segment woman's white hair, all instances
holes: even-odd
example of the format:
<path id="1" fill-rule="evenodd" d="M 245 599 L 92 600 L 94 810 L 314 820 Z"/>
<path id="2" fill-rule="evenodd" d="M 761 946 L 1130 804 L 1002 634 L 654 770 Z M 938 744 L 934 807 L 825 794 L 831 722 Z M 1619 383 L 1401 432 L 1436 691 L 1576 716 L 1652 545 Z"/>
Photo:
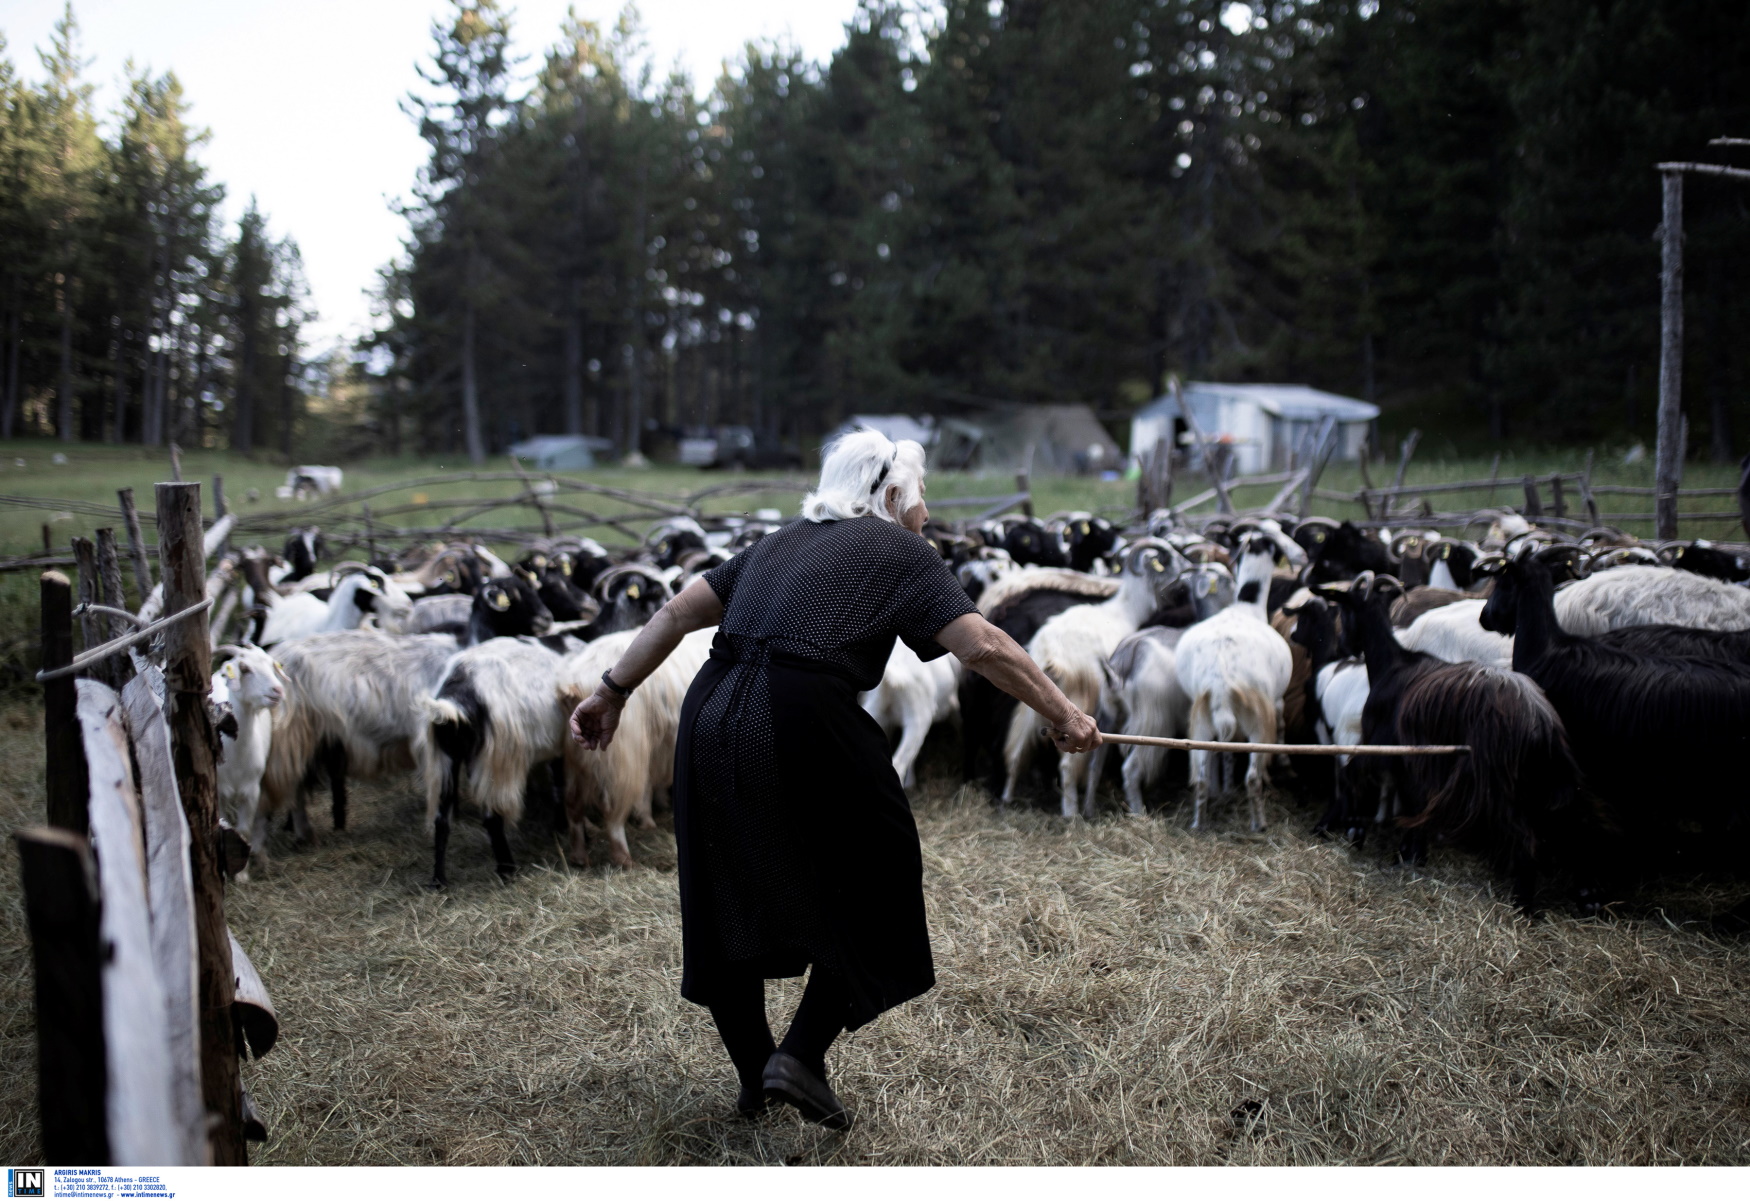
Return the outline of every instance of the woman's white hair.
<path id="1" fill-rule="evenodd" d="M 825 449 L 818 488 L 803 499 L 801 516 L 816 522 L 874 516 L 891 522 L 921 502 L 923 477 L 925 473 L 925 452 L 918 442 L 910 440 L 893 441 L 875 430 L 857 430 L 839 437 Z M 899 493 L 892 512 L 884 501 L 889 490 L 898 487 Z"/>

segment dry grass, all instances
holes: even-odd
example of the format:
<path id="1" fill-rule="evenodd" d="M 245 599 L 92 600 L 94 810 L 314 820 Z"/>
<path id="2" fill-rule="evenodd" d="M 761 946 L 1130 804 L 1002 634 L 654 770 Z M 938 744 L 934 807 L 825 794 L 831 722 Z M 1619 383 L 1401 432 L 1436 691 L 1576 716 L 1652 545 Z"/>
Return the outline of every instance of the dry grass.
<path id="1" fill-rule="evenodd" d="M 1304 815 L 1276 803 L 1268 835 L 1247 835 L 1237 803 L 1217 808 L 1217 832 L 1191 835 L 1180 812 L 1072 827 L 1040 813 L 1001 818 L 946 778 L 953 752 L 940 738 L 926 755 L 919 806 L 939 987 L 838 1044 L 832 1056 L 838 1086 L 861 1120 L 848 1135 L 829 1135 L 786 1114 L 752 1125 L 729 1119 L 734 1081 L 705 1013 L 678 1000 L 679 937 L 672 838 L 664 829 L 633 836 L 639 868 L 570 873 L 544 811 L 527 820 L 516 844 L 527 869 L 509 888 L 496 885 L 479 827 L 468 825 L 453 847 L 450 893 L 427 895 L 428 848 L 412 788 L 356 789 L 353 829 L 309 851 L 283 853 L 271 875 L 231 891 L 231 920 L 271 987 L 284 1021 L 279 1048 L 244 1072 L 275 1134 L 258 1159 L 276 1163 L 1745 1163 L 1750 1151 L 1750 948 L 1653 914 L 1611 921 L 1520 920 L 1476 861 L 1443 855 L 1417 877 L 1308 837 Z M 35 1157 L 30 979 L 13 855 L 4 856 L 3 1027 L 0 1031 L 0 1156 L 19 1163 Z M 41 812 L 40 712 L 23 706 L 0 711 L 0 813 L 15 827 Z M 772 1013 L 785 1016 L 798 992 L 791 981 L 773 988 Z"/>

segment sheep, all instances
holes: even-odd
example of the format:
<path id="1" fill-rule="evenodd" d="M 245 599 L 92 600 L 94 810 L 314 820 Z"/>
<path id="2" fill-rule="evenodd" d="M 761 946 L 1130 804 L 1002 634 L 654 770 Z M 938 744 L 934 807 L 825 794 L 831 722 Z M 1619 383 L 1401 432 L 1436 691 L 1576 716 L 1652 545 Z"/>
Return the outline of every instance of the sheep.
<path id="1" fill-rule="evenodd" d="M 1621 627 L 1646 624 L 1670 624 L 1722 630 L 1750 630 L 1750 590 L 1692 573 L 1651 566 L 1623 566 L 1580 579 L 1555 594 L 1555 610 L 1562 629 L 1571 635 L 1590 636 Z"/>
<path id="2" fill-rule="evenodd" d="M 1750 631 L 1722 631 L 1670 625 L 1643 625 L 1622 627 L 1596 636 L 1598 644 L 1641 653 L 1661 655 L 1697 656 L 1750 664 Z"/>
<path id="3" fill-rule="evenodd" d="M 1177 647 L 1176 668 L 1181 687 L 1190 700 L 1189 733 L 1194 740 L 1234 741 L 1237 734 L 1244 741 L 1267 743 L 1276 741 L 1281 706 L 1294 666 L 1288 642 L 1267 623 L 1267 585 L 1282 552 L 1277 543 L 1264 534 L 1253 534 L 1245 541 L 1235 578 L 1238 588 L 1234 603 L 1208 619 L 1189 628 Z M 1266 755 L 1252 754 L 1246 780 L 1253 832 L 1265 830 L 1263 793 L 1268 781 Z M 1210 751 L 1190 752 L 1194 795 L 1193 829 L 1201 828 L 1209 793 Z"/>
<path id="4" fill-rule="evenodd" d="M 302 465 L 288 471 L 285 484 L 275 488 L 276 498 L 284 500 L 291 499 L 303 500 L 341 491 L 344 474 L 342 469 L 334 466 Z"/>
<path id="5" fill-rule="evenodd" d="M 1083 713 L 1092 713 L 1098 706 L 1103 676 L 1102 667 L 1125 636 L 1135 631 L 1159 603 L 1168 585 L 1176 578 L 1182 562 L 1168 544 L 1141 539 L 1128 549 L 1117 593 L 1101 604 L 1072 607 L 1045 622 L 1027 645 L 1029 655 Z M 1025 706 L 1016 706 L 1010 721 L 1004 749 L 1006 776 L 1001 800 L 1005 806 L 1013 801 L 1018 780 L 1037 741 L 1037 716 Z M 1062 755 L 1059 764 L 1062 815 L 1067 818 L 1077 816 L 1081 783 L 1088 767 L 1085 755 Z"/>
<path id="6" fill-rule="evenodd" d="M 368 614 L 375 614 L 381 627 L 392 632 L 398 631 L 412 609 L 412 599 L 379 570 L 366 568 L 349 573 L 335 585 L 332 595 L 325 602 L 312 594 L 302 593 L 274 599 L 267 610 L 266 619 L 255 641 L 261 646 L 270 647 L 315 634 L 357 628 Z"/>
<path id="7" fill-rule="evenodd" d="M 1422 614 L 1408 628 L 1395 631 L 1397 640 L 1409 650 L 1423 652 L 1447 662 L 1483 662 L 1506 669 L 1512 663 L 1513 639 L 1482 629 L 1477 619 L 1486 602 L 1481 599 L 1463 599 Z"/>
<path id="8" fill-rule="evenodd" d="M 442 635 L 392 636 L 369 629 L 320 634 L 285 644 L 275 650 L 287 680 L 286 696 L 275 716 L 274 734 L 263 776 L 263 816 L 269 818 L 289 809 L 297 837 L 307 841 L 312 835 L 302 792 L 315 767 L 326 770 L 333 792 L 334 829 L 346 828 L 346 776 L 377 778 L 416 767 L 428 727 L 423 701 L 434 691 L 448 661 L 459 652 L 454 638 Z M 256 854 L 265 854 L 265 822 L 254 844 Z"/>
<path id="9" fill-rule="evenodd" d="M 958 660 L 950 656 L 940 656 L 928 662 L 922 661 L 914 650 L 902 641 L 896 641 L 879 686 L 862 694 L 861 705 L 889 737 L 897 729 L 901 735 L 891 761 L 904 789 L 914 787 L 914 765 L 929 730 L 937 723 L 959 715 L 958 685 L 959 681 Z"/>
<path id="10" fill-rule="evenodd" d="M 434 833 L 434 866 L 430 888 L 447 888 L 446 855 L 453 813 L 464 800 L 482 810 L 500 879 L 508 880 L 516 871 L 505 828 L 521 820 L 526 776 L 535 765 L 563 756 L 567 710 L 560 701 L 559 682 L 564 656 L 533 639 L 496 639 L 457 653 L 446 665 L 434 694 L 423 701 L 429 732 L 422 746 L 422 772 L 427 798 L 427 820 Z"/>
<path id="11" fill-rule="evenodd" d="M 990 582 L 975 599 L 981 614 L 1024 648 L 1048 620 L 1073 607 L 1103 601 L 1116 594 L 1120 581 L 1061 570 L 1031 567 L 1009 571 Z M 1001 789 L 1002 741 L 1017 702 L 978 673 L 963 673 L 959 693 L 962 727 L 963 775 L 966 780 L 982 779 L 993 794 Z"/>
<path id="12" fill-rule="evenodd" d="M 608 855 L 613 866 L 627 868 L 633 865 L 626 834 L 627 818 L 636 816 L 644 826 L 651 826 L 652 794 L 672 787 L 680 712 L 688 689 L 709 655 L 714 627 L 688 633 L 657 669 L 633 693 L 622 712 L 614 738 L 605 750 L 585 750 L 568 738 L 564 740 L 565 806 L 569 828 L 567 859 L 579 868 L 590 865 L 585 838 L 585 815 L 592 809 L 598 814 L 609 838 Z M 558 673 L 558 695 L 565 714 L 593 692 L 603 672 L 612 668 L 636 636 L 636 631 L 624 631 L 601 638 L 565 660 Z"/>
<path id="13" fill-rule="evenodd" d="M 1722 766 L 1739 762 L 1750 749 L 1750 666 L 1714 658 L 1639 653 L 1571 632 L 1561 620 L 1549 566 L 1535 553 L 1500 563 L 1496 587 L 1480 619 L 1485 627 L 1514 634 L 1513 669 L 1537 681 L 1561 717 L 1588 788 L 1604 802 L 1619 827 L 1644 841 L 1650 834 L 1670 839 L 1685 823 L 1696 823 L 1717 835 L 1742 821 L 1743 791 L 1723 782 Z"/>
<path id="14" fill-rule="evenodd" d="M 236 735 L 221 735 L 222 752 L 217 770 L 217 793 L 221 812 L 229 814 L 234 826 L 259 845 L 266 831 L 257 831 L 257 813 L 273 735 L 274 711 L 284 699 L 289 681 L 282 666 L 267 652 L 254 646 L 226 646 L 218 649 L 231 652 L 232 658 L 212 676 L 212 699 L 215 704 L 229 704 L 236 723 Z M 237 878 L 247 880 L 247 869 Z"/>
<path id="15" fill-rule="evenodd" d="M 1090 513 L 1078 511 L 1055 517 L 1047 523 L 1047 529 L 1058 538 L 1064 548 L 1065 565 L 1075 571 L 1090 572 L 1115 550 L 1120 540 L 1117 532 L 1110 523 Z"/>

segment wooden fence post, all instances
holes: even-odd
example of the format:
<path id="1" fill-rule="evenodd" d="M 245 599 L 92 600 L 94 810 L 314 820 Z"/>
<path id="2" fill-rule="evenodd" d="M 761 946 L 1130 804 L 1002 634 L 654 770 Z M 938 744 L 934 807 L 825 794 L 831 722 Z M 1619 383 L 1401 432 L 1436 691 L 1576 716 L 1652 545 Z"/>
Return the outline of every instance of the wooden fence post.
<path id="1" fill-rule="evenodd" d="M 1591 488 L 1592 471 L 1594 463 L 1594 452 L 1589 450 L 1586 456 L 1584 469 L 1579 484 L 1582 501 L 1587 511 L 1590 522 L 1595 527 L 1601 524 L 1596 500 Z"/>
<path id="2" fill-rule="evenodd" d="M 96 876 L 85 838 L 62 829 L 36 827 L 16 833 L 27 919 L 32 945 L 38 1049 L 38 1094 L 44 1156 L 49 1165 L 87 1166 L 109 1164 L 105 1027 L 103 1017 L 102 960 Z M 76 742 L 80 737 L 76 719 L 66 722 Z M 73 679 L 63 681 L 71 692 Z"/>
<path id="3" fill-rule="evenodd" d="M 1655 465 L 1655 536 L 1663 542 L 1677 538 L 1678 496 L 1682 473 L 1681 412 L 1682 347 L 1683 341 L 1682 172 L 1674 170 L 1662 172 L 1663 196 L 1663 219 L 1661 229 L 1661 330 L 1658 420 Z"/>
<path id="4" fill-rule="evenodd" d="M 1543 510 L 1536 478 L 1531 475 L 1525 475 L 1522 480 L 1525 499 L 1525 507 L 1523 514 L 1527 519 L 1534 520 L 1543 516 Z"/>
<path id="5" fill-rule="evenodd" d="M 118 609 L 127 609 L 120 568 L 118 548 L 113 527 L 96 529 L 97 563 L 101 588 L 100 603 Z M 131 658 L 118 656 L 110 661 L 112 683 L 119 689 L 130 679 L 133 673 Z M 132 632 L 132 627 L 121 618 L 109 617 L 106 621 L 105 641 L 116 638 Z"/>
<path id="6" fill-rule="evenodd" d="M 216 794 L 216 737 L 207 708 L 211 669 L 208 619 L 204 614 L 172 625 L 165 633 L 166 716 L 170 725 L 179 793 L 189 827 L 197 941 L 202 1101 L 213 1120 L 212 1155 L 215 1166 L 246 1163 L 240 1107 L 240 1083 L 232 1011 L 235 982 L 223 905 Z M 206 599 L 205 554 L 198 483 L 159 483 L 156 488 L 161 573 L 166 615 L 180 612 Z"/>
<path id="7" fill-rule="evenodd" d="M 51 825 L 84 836 L 88 831 L 88 782 L 82 741 L 76 717 L 76 680 L 72 675 L 44 682 L 47 822 Z M 72 628 L 72 585 L 63 573 L 47 570 L 40 578 L 41 614 L 41 657 L 43 670 L 66 666 L 73 661 Z"/>
<path id="8" fill-rule="evenodd" d="M 98 574 L 95 544 L 89 539 L 77 536 L 70 540 L 78 571 L 77 602 L 82 606 L 101 602 L 101 588 Z M 102 632 L 106 624 L 88 610 L 80 615 L 81 650 L 91 650 L 105 641 Z M 108 682 L 107 664 L 97 664 L 87 671 L 88 677 Z"/>
<path id="9" fill-rule="evenodd" d="M 214 517 L 215 523 L 224 518 L 228 513 L 223 487 L 223 475 L 215 473 L 213 477 L 213 495 Z M 226 553 L 229 539 L 228 534 L 216 549 L 216 553 L 222 558 Z"/>
<path id="10" fill-rule="evenodd" d="M 117 493 L 124 519 L 130 545 L 130 556 L 139 593 L 140 604 L 144 604 L 153 587 L 152 573 L 146 551 L 132 488 L 122 488 Z"/>
<path id="11" fill-rule="evenodd" d="M 1551 477 L 1552 495 L 1552 513 L 1557 518 L 1564 518 L 1566 514 L 1566 505 L 1562 478 L 1559 473 L 1553 473 Z"/>

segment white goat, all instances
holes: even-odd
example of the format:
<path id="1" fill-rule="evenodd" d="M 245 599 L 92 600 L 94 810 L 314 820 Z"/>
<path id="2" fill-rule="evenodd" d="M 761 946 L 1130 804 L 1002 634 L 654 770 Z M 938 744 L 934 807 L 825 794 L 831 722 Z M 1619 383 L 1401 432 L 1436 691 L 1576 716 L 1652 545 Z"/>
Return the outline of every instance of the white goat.
<path id="1" fill-rule="evenodd" d="M 1569 633 L 1588 637 L 1626 626 L 1668 624 L 1725 631 L 1750 629 L 1750 589 L 1673 568 L 1634 565 L 1613 568 L 1568 584 L 1555 594 L 1555 607 L 1559 625 Z"/>
<path id="2" fill-rule="evenodd" d="M 374 614 L 380 627 L 390 632 L 398 632 L 412 611 L 412 600 L 401 588 L 376 569 L 366 569 L 349 573 L 335 585 L 327 602 L 303 592 L 275 599 L 260 597 L 270 605 L 258 643 L 268 647 L 317 634 L 359 628 L 368 614 Z"/>
<path id="3" fill-rule="evenodd" d="M 1168 585 L 1177 577 L 1180 558 L 1170 546 L 1156 540 L 1140 539 L 1127 550 L 1117 592 L 1103 603 L 1078 605 L 1052 617 L 1039 629 L 1027 647 L 1031 657 L 1077 708 L 1092 715 L 1098 707 L 1106 663 L 1124 637 L 1134 632 L 1158 605 Z M 1002 804 L 1012 803 L 1017 783 L 1038 741 L 1039 716 L 1023 704 L 1014 710 L 1005 741 L 1006 778 Z M 1061 755 L 1059 764 L 1061 811 L 1064 817 L 1076 817 L 1081 785 L 1087 773 L 1087 755 Z"/>
<path id="4" fill-rule="evenodd" d="M 914 765 L 932 725 L 958 715 L 959 662 L 952 655 L 942 655 L 926 663 L 902 640 L 897 640 L 878 687 L 862 694 L 861 705 L 890 737 L 895 730 L 902 732 L 891 763 L 904 788 L 910 789 L 915 783 Z"/>
<path id="5" fill-rule="evenodd" d="M 1482 599 L 1465 599 L 1423 613 L 1408 628 L 1394 631 L 1398 642 L 1408 649 L 1428 654 L 1448 662 L 1479 662 L 1511 671 L 1513 638 L 1481 628 L 1479 616 L 1486 602 Z"/>
<path id="6" fill-rule="evenodd" d="M 1288 643 L 1267 621 L 1268 587 L 1280 550 L 1268 536 L 1255 535 L 1246 539 L 1235 575 L 1238 591 L 1234 604 L 1188 629 L 1177 647 L 1176 664 L 1180 685 L 1191 700 L 1189 728 L 1192 739 L 1223 741 L 1276 742 L 1282 701 L 1293 671 L 1293 658 Z M 1268 782 L 1266 755 L 1252 753 L 1246 779 L 1253 832 L 1265 829 L 1263 792 Z M 1194 794 L 1193 830 L 1201 827 L 1209 790 L 1211 751 L 1190 751 Z"/>
<path id="7" fill-rule="evenodd" d="M 536 764 L 562 757 L 566 741 L 567 709 L 560 699 L 558 685 L 564 657 L 533 638 L 497 638 L 459 652 L 448 662 L 434 695 L 423 704 L 431 727 L 422 754 L 428 819 L 434 830 L 434 870 L 431 887 L 446 887 L 445 858 L 452 816 L 463 800 L 483 810 L 500 877 L 508 879 L 516 870 L 504 829 L 521 821 L 526 776 Z"/>
<path id="8" fill-rule="evenodd" d="M 259 828 L 253 834 L 253 854 L 264 855 L 268 819 L 289 809 L 297 836 L 309 839 L 311 830 L 301 786 L 319 757 L 334 788 L 334 827 L 345 828 L 345 777 L 377 778 L 413 769 L 420 761 L 429 723 L 423 702 L 434 691 L 447 663 L 457 652 L 455 638 L 441 635 L 394 637 L 372 630 L 354 630 L 314 636 L 283 645 L 276 652 L 288 682 L 286 699 L 275 714 L 274 737 L 263 779 L 264 804 Z"/>
<path id="9" fill-rule="evenodd" d="M 589 866 L 585 834 L 586 814 L 593 810 L 600 818 L 609 838 L 608 854 L 612 865 L 626 869 L 633 865 L 626 834 L 627 818 L 635 817 L 650 827 L 653 795 L 672 786 L 680 711 L 689 686 L 707 659 L 715 632 L 714 627 L 689 633 L 651 676 L 638 686 L 622 711 L 612 743 L 603 750 L 587 750 L 565 737 L 565 805 L 569 827 L 568 860 L 578 866 Z M 559 673 L 558 694 L 565 714 L 595 690 L 603 672 L 612 667 L 639 633 L 636 629 L 603 636 L 566 660 Z"/>
<path id="10" fill-rule="evenodd" d="M 230 650 L 234 657 L 212 676 L 212 699 L 215 704 L 229 703 L 237 728 L 236 736 L 221 735 L 222 754 L 217 770 L 217 790 L 221 813 L 230 813 L 234 827 L 260 842 L 266 831 L 256 832 L 257 816 L 264 775 L 273 738 L 274 711 L 282 702 L 289 682 L 281 665 L 267 652 L 252 646 L 220 648 Z M 246 869 L 237 879 L 248 879 Z"/>

